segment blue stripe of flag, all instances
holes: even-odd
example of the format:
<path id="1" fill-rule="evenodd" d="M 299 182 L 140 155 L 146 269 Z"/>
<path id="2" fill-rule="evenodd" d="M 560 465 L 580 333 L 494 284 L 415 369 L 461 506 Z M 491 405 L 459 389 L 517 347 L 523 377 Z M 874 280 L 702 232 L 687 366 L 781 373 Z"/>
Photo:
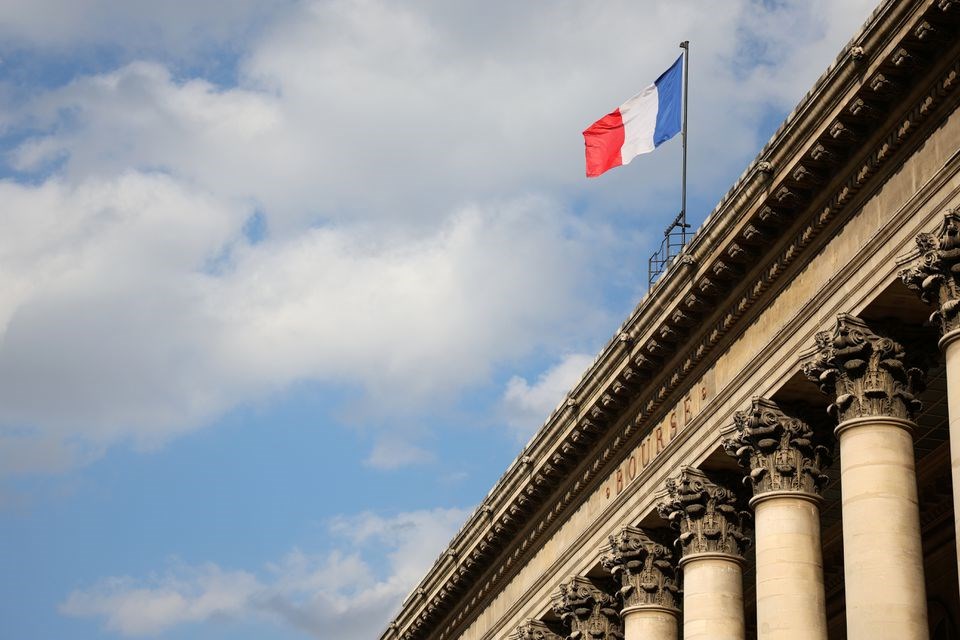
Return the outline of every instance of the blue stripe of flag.
<path id="1" fill-rule="evenodd" d="M 683 56 L 681 55 L 670 68 L 663 73 L 655 82 L 658 95 L 658 108 L 653 140 L 655 147 L 679 133 L 681 129 Z"/>

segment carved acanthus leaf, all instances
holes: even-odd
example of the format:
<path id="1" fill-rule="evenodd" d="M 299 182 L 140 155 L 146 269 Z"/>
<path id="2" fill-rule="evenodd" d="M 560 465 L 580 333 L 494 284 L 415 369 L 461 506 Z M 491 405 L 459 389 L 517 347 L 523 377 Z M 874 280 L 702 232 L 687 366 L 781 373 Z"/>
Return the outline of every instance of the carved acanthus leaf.
<path id="1" fill-rule="evenodd" d="M 960 211 L 953 209 L 946 211 L 942 225 L 937 233 L 921 233 L 915 238 L 919 255 L 911 264 L 900 271 L 898 275 L 907 287 L 916 292 L 924 303 L 937 305 L 938 309 L 931 315 L 931 320 L 939 325 L 943 335 L 960 328 Z"/>
<path id="2" fill-rule="evenodd" d="M 807 422 L 784 413 L 777 404 L 769 399 L 754 397 L 749 410 L 735 413 L 734 417 L 736 428 L 735 434 L 723 442 L 727 453 L 737 459 L 740 465 L 746 469 L 755 496 L 772 491 L 793 491 L 819 495 L 829 477 L 824 473 L 831 462 L 831 450 L 823 442 L 833 442 L 815 431 Z"/>
<path id="3" fill-rule="evenodd" d="M 661 516 L 668 520 L 679 533 L 678 541 L 685 557 L 695 553 L 715 552 L 738 556 L 742 556 L 750 541 L 744 532 L 745 521 L 750 515 L 740 508 L 740 497 L 732 490 L 715 482 L 705 473 L 692 467 L 684 467 L 679 476 L 667 480 L 665 490 L 657 508 Z"/>
<path id="4" fill-rule="evenodd" d="M 571 631 L 566 640 L 624 640 L 623 630 L 616 598 L 602 590 L 587 578 L 575 576 L 560 584 L 558 591 L 552 595 L 553 610 L 560 618 L 562 623 Z"/>
<path id="5" fill-rule="evenodd" d="M 834 330 L 816 333 L 817 350 L 813 360 L 802 367 L 805 375 L 818 384 L 823 392 L 836 398 L 827 411 L 840 422 L 860 417 L 881 416 L 911 419 L 922 406 L 916 395 L 923 390 L 924 369 L 908 364 L 905 349 L 899 342 L 876 333 L 860 318 L 847 314 L 839 314 Z"/>
<path id="6" fill-rule="evenodd" d="M 609 538 L 609 545 L 601 558 L 601 565 L 611 573 L 620 586 L 620 594 L 624 607 L 651 605 L 670 608 L 679 608 L 679 589 L 675 566 L 675 556 L 673 547 L 653 539 L 645 532 L 638 528 L 625 526 Z"/>
<path id="7" fill-rule="evenodd" d="M 514 633 L 510 635 L 510 640 L 560 640 L 560 636 L 553 632 L 544 622 L 534 619 L 529 619 L 517 627 Z"/>

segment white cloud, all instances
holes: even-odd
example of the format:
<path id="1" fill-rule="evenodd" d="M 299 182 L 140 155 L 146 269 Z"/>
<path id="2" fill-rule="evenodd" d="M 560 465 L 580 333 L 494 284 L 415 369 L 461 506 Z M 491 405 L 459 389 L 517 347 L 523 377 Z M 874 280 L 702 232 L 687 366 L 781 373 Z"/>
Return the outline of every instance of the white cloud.
<path id="1" fill-rule="evenodd" d="M 391 470 L 431 461 L 435 458 L 432 453 L 411 443 L 396 438 L 384 437 L 375 444 L 366 461 L 367 466 L 382 470 Z"/>
<path id="2" fill-rule="evenodd" d="M 128 173 L 109 181 L 88 181 L 75 188 L 54 179 L 35 187 L 0 181 L 0 195 L 5 203 L 0 219 L 9 233 L 0 238 L 0 367 L 3 424 L 18 428 L 4 439 L 4 456 L 15 457 L 34 440 L 57 439 L 77 445 L 99 445 L 134 433 L 145 444 L 191 427 L 195 420 L 223 407 L 210 385 L 195 384 L 214 373 L 203 348 L 217 324 L 204 312 L 204 263 L 237 237 L 245 209 L 185 187 L 166 176 Z"/>
<path id="3" fill-rule="evenodd" d="M 739 44 L 736 55 L 741 78 L 754 94 L 756 101 L 791 107 L 798 101 L 801 92 L 806 91 L 835 59 L 843 45 L 856 34 L 878 3 L 873 0 L 850 0 L 843 2 L 817 0 L 809 3 L 789 2 L 752 2 L 740 17 L 738 30 Z"/>
<path id="4" fill-rule="evenodd" d="M 693 184 L 706 193 L 723 191 L 732 169 L 756 148 L 754 121 L 764 113 L 793 102 L 866 15 L 865 3 L 733 3 L 720 12 L 705 4 L 614 2 L 600 11 L 569 2 L 534 8 L 523 3 L 486 3 L 481 9 L 429 1 L 399 4 L 376 0 L 243 4 L 221 32 L 205 8 L 144 9 L 135 15 L 105 0 L 91 6 L 90 16 L 119 12 L 106 23 L 171 30 L 169 43 L 210 31 L 214 41 L 247 32 L 236 87 L 222 87 L 201 78 L 182 80 L 161 64 L 133 59 L 111 72 L 79 77 L 55 90 L 36 89 L 26 102 L 7 104 L 1 125 L 19 141 L 7 157 L 30 181 L 1 180 L 0 243 L 0 457 L 4 470 L 53 471 L 88 461 L 120 441 L 148 448 L 299 381 L 331 382 L 364 389 L 357 417 L 412 411 L 486 381 L 495 367 L 538 351 L 555 354 L 608 330 L 604 285 L 625 279 L 620 264 L 645 238 L 611 231 L 621 222 L 592 209 L 631 211 L 635 221 L 662 214 L 675 183 L 674 146 L 602 182 L 582 180 L 580 129 L 662 71 L 684 36 L 696 44 L 692 80 Z M 3 9 L 31 46 L 71 46 L 105 37 L 89 16 L 73 25 L 71 7 L 48 0 L 46 13 L 58 15 L 47 39 L 37 32 L 41 5 L 13 3 Z M 515 428 L 528 433 L 554 406 L 553 379 L 532 383 L 516 379 L 505 402 Z M 410 445 L 391 459 L 382 443 L 367 460 L 374 466 L 424 461 L 429 453 Z M 266 236 L 252 243 L 243 226 L 255 211 L 265 220 Z M 273 7 L 269 21 L 249 32 L 252 16 Z"/>
<path id="5" fill-rule="evenodd" d="M 586 354 L 568 354 L 558 363 L 538 376 L 537 380 L 532 384 L 522 377 L 514 376 L 508 381 L 502 402 L 507 424 L 517 432 L 518 436 L 524 439 L 532 435 L 558 405 L 565 399 L 567 394 L 580 379 L 593 360 L 593 356 Z"/>
<path id="6" fill-rule="evenodd" d="M 485 3 L 482 11 L 425 1 L 399 4 L 376 0 L 297 3 L 276 11 L 242 57 L 237 88 L 221 89 L 203 80 L 177 81 L 161 66 L 136 61 L 111 73 L 78 79 L 63 88 L 42 95 L 15 111 L 48 127 L 49 135 L 29 139 L 15 155 L 22 168 L 46 158 L 67 158 L 65 172 L 73 177 L 108 174 L 131 167 L 160 167 L 218 194 L 252 198 L 268 212 L 274 232 L 298 232 L 313 219 L 376 219 L 381 226 L 440 220 L 464 200 L 484 200 L 530 190 L 569 191 L 660 216 L 663 196 L 672 198 L 676 188 L 675 145 L 661 151 L 659 161 L 641 160 L 646 203 L 637 201 L 636 180 L 615 176 L 588 183 L 582 179 L 582 128 L 650 81 L 679 53 L 676 42 L 685 37 L 693 41 L 691 174 L 700 186 L 721 192 L 732 177 L 730 164 L 712 162 L 717 157 L 746 161 L 759 143 L 754 123 L 771 109 L 789 107 L 838 51 L 841 34 L 849 34 L 866 15 L 870 0 L 770 5 L 737 0 L 718 13 L 707 4 L 613 2 L 602 11 L 569 2 L 534 9 L 522 3 Z"/>
<path id="7" fill-rule="evenodd" d="M 605 241 L 604 230 L 589 229 L 554 203 L 537 197 L 462 209 L 437 229 L 415 237 L 367 238 L 362 229 L 314 228 L 295 237 L 248 243 L 241 230 L 251 208 L 189 188 L 162 174 L 127 173 L 112 181 L 88 179 L 75 186 L 54 179 L 35 187 L 0 181 L 0 195 L 7 204 L 0 219 L 13 233 L 0 237 L 0 344 L 0 422 L 17 428 L 0 435 L 0 458 L 15 463 L 4 470 L 58 470 L 89 459 L 113 443 L 128 440 L 141 447 L 156 446 L 177 433 L 192 429 L 240 402 L 255 402 L 297 380 L 334 381 L 367 389 L 366 415 L 408 411 L 485 379 L 492 364 L 599 323 L 600 313 L 576 318 L 572 312 L 590 295 L 585 289 L 594 266 L 587 246 Z M 370 464 L 383 468 L 427 459 L 426 452 L 404 444 L 388 454 L 382 447 L 372 453 Z"/>
<path id="8" fill-rule="evenodd" d="M 576 330 L 571 312 L 580 305 L 591 270 L 591 242 L 609 242 L 605 229 L 590 229 L 565 212 L 558 203 L 536 198 L 462 208 L 431 234 L 411 239 L 365 237 L 364 230 L 314 229 L 280 249 L 267 243 L 237 250 L 237 265 L 214 302 L 229 323 L 221 338 L 221 352 L 236 365 L 268 377 L 333 376 L 366 383 L 380 406 L 405 407 L 485 377 L 492 362 Z M 596 322 L 598 314 L 588 314 L 575 322 Z"/>
<path id="9" fill-rule="evenodd" d="M 294 4 L 294 0 L 232 0 L 228 3 L 185 0 L 166 0 L 162 2 L 135 0 L 5 0 L 0 6 L 0 36 L 7 47 L 27 47 L 58 51 L 80 46 L 108 48 L 118 47 L 138 53 L 161 53 L 192 57 L 212 50 L 216 47 L 226 47 L 245 36 L 272 12 Z"/>
<path id="10" fill-rule="evenodd" d="M 77 616 L 104 616 L 106 628 L 128 636 L 151 635 L 178 624 L 203 621 L 215 616 L 234 617 L 242 615 L 252 599 L 261 588 L 254 576 L 242 571 L 223 571 L 215 565 L 207 564 L 196 568 L 177 565 L 161 576 L 156 576 L 142 583 L 127 577 L 105 579 L 90 590 L 72 592 L 60 608 L 62 613 Z"/>
<path id="11" fill-rule="evenodd" d="M 194 567 L 175 561 L 163 572 L 140 580 L 129 577 L 106 578 L 92 587 L 73 591 L 60 606 L 60 612 L 72 616 L 101 618 L 106 628 L 126 636 L 153 635 L 178 625 L 216 621 L 242 621 L 257 618 L 305 631 L 319 638 L 340 638 L 354 640 L 375 637 L 387 624 L 389 616 L 438 555 L 468 513 L 463 509 L 434 509 L 385 517 L 370 513 L 333 519 L 330 532 L 341 538 L 347 551 L 336 550 L 313 557 L 296 549 L 257 574 L 242 570 L 225 570 L 210 562 Z"/>

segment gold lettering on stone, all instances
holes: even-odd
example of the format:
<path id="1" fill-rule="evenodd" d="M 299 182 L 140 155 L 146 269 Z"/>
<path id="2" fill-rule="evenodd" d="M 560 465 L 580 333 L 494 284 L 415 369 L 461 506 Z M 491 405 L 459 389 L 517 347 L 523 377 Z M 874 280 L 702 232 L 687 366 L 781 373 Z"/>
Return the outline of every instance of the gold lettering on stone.
<path id="1" fill-rule="evenodd" d="M 678 405 L 671 410 L 661 422 L 654 426 L 641 441 L 637 447 L 610 476 L 604 487 L 605 498 L 610 498 L 621 494 L 637 476 L 639 472 L 649 466 L 667 447 L 700 413 L 710 393 L 706 379 L 699 381 Z"/>

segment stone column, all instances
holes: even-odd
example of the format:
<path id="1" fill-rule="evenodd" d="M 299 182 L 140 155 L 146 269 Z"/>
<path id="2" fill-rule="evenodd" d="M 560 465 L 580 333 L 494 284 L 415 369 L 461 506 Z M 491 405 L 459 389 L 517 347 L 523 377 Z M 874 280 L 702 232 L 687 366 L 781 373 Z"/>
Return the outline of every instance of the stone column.
<path id="1" fill-rule="evenodd" d="M 827 478 L 823 471 L 830 463 L 830 450 L 819 442 L 823 439 L 806 422 L 786 414 L 771 400 L 753 397 L 750 411 L 735 413 L 736 433 L 724 442 L 725 449 L 748 471 L 754 494 L 749 504 L 754 508 L 754 541 L 756 553 L 757 640 L 827 640 L 827 633 L 819 511 L 822 490 Z"/>
<path id="2" fill-rule="evenodd" d="M 737 495 L 732 491 L 717 484 L 703 472 L 691 467 L 684 467 L 679 476 L 668 480 L 657 511 L 679 531 L 678 543 L 683 554 L 679 564 L 683 574 L 683 640 L 745 640 L 742 575 L 743 561 L 742 553 L 749 541 L 743 533 L 743 521 L 747 514 L 739 509 Z"/>
<path id="3" fill-rule="evenodd" d="M 552 597 L 554 611 L 560 616 L 562 623 L 572 632 L 567 636 L 568 640 L 624 640 L 624 635 L 616 599 L 598 587 L 587 577 L 573 577 L 562 583 Z"/>
<path id="4" fill-rule="evenodd" d="M 947 379 L 947 394 L 955 527 L 956 540 L 960 540 L 960 210 L 952 209 L 945 214 L 943 223 L 937 233 L 921 233 L 916 238 L 917 249 L 910 264 L 899 272 L 900 278 L 908 287 L 916 292 L 925 303 L 936 306 L 929 320 L 939 326 L 941 335 L 939 346 L 944 353 Z"/>
<path id="5" fill-rule="evenodd" d="M 852 639 L 891 640 L 928 639 L 928 629 L 913 442 L 913 415 L 921 405 L 914 395 L 921 383 L 922 371 L 909 366 L 902 344 L 874 332 L 862 319 L 841 313 L 833 330 L 816 334 L 817 354 L 804 367 L 804 372 L 836 400 L 828 410 L 838 421 L 836 432 L 840 447 L 847 636 Z"/>
<path id="6" fill-rule="evenodd" d="M 528 619 L 523 623 L 510 635 L 509 640 L 561 640 L 560 636 L 556 634 L 542 621 L 535 619 Z"/>
<path id="7" fill-rule="evenodd" d="M 621 612 L 624 628 L 625 640 L 678 640 L 678 604 L 679 590 L 676 577 L 674 553 L 671 547 L 654 540 L 640 528 L 625 526 L 609 539 L 610 543 L 601 557 L 601 565 L 611 573 L 620 586 L 619 592 L 623 606 Z"/>

